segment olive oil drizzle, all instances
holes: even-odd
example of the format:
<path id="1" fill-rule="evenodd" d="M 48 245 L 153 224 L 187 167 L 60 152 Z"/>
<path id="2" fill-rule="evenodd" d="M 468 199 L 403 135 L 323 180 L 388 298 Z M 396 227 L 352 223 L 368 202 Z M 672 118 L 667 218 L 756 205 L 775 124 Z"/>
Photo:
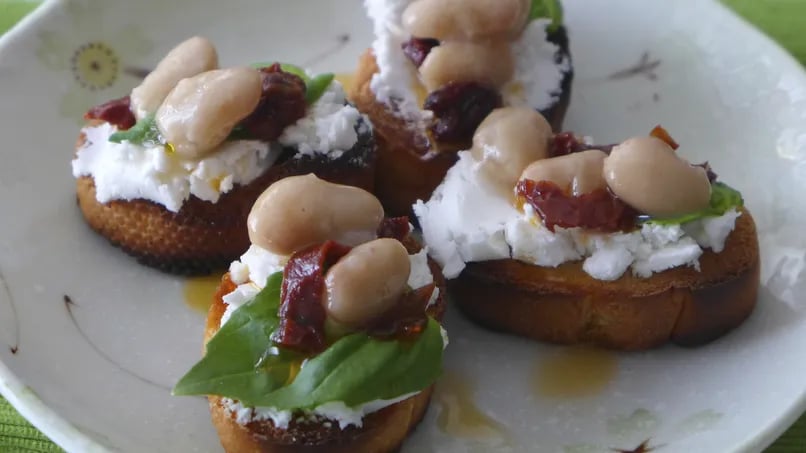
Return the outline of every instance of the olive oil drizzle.
<path id="1" fill-rule="evenodd" d="M 353 73 L 340 73 L 335 75 L 335 80 L 342 84 L 343 88 L 346 92 L 349 92 L 353 85 L 354 81 L 354 77 L 355 77 Z"/>
<path id="2" fill-rule="evenodd" d="M 216 292 L 221 280 L 221 275 L 216 274 L 208 276 L 189 278 L 184 282 L 183 293 L 184 301 L 186 305 L 195 311 L 206 314 L 213 301 Z"/>
<path id="3" fill-rule="evenodd" d="M 438 383 L 435 396 L 441 407 L 437 419 L 438 426 L 444 433 L 461 438 L 480 439 L 501 439 L 508 442 L 509 435 L 504 426 L 480 410 L 474 400 L 472 383 L 456 372 L 446 371 Z"/>
<path id="4" fill-rule="evenodd" d="M 561 349 L 543 360 L 536 365 L 533 380 L 533 389 L 538 396 L 566 398 L 575 398 L 596 395 L 605 389 L 615 376 L 618 370 L 617 356 L 613 352 L 587 347 L 570 347 Z"/>

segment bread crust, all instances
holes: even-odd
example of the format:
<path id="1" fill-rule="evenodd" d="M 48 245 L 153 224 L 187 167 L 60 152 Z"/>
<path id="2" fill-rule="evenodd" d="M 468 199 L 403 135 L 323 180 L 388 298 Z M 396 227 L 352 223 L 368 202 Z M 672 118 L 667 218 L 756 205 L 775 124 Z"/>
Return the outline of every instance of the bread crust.
<path id="1" fill-rule="evenodd" d="M 720 254 L 707 249 L 699 259 L 701 272 L 689 267 L 678 267 L 655 274 L 648 278 L 638 278 L 628 272 L 616 281 L 608 282 L 594 279 L 584 272 L 580 261 L 565 263 L 555 268 L 535 266 L 511 259 L 473 263 L 469 263 L 461 275 L 450 283 L 452 298 L 460 309 L 476 322 L 487 327 L 547 342 L 563 344 L 588 344 L 620 350 L 640 350 L 652 348 L 668 342 L 683 346 L 698 346 L 718 338 L 739 325 L 751 314 L 756 303 L 760 276 L 759 250 L 755 224 L 749 212 L 744 209 Z"/>
<path id="2" fill-rule="evenodd" d="M 217 431 L 225 452 L 292 453 L 302 452 L 309 453 L 384 453 L 397 451 L 410 432 L 415 429 L 426 413 L 433 391 L 433 384 L 416 395 L 365 416 L 362 427 L 350 426 L 342 430 L 335 421 L 325 425 L 322 420 L 306 421 L 293 417 L 287 429 L 279 429 L 270 421 L 253 421 L 243 425 L 236 422 L 235 415 L 224 406 L 221 396 L 208 396 L 212 422 Z M 222 298 L 236 287 L 227 273 L 222 279 L 207 317 L 205 331 L 205 344 L 218 331 L 221 318 L 226 308 Z M 440 294 L 435 304 L 430 307 L 429 314 L 441 321 L 445 308 L 445 281 L 437 264 L 429 258 L 429 265 Z M 413 238 L 409 237 L 403 241 L 410 253 L 415 253 L 422 248 Z"/>
<path id="3" fill-rule="evenodd" d="M 277 162 L 262 175 L 248 184 L 239 186 L 221 196 L 217 203 L 201 200 L 192 194 L 177 213 L 169 211 L 163 206 L 148 200 L 114 201 L 103 203 L 97 201 L 94 180 L 89 176 L 79 177 L 76 184 L 77 203 L 88 225 L 111 243 L 137 259 L 139 263 L 171 273 L 186 275 L 202 275 L 224 268 L 248 249 L 249 241 L 246 220 L 253 204 L 260 194 L 275 181 L 289 176 L 313 173 L 326 180 L 373 190 L 376 150 L 372 133 L 360 134 L 358 143 L 336 160 L 325 156 L 292 158 L 293 150 L 286 150 Z M 78 141 L 77 149 L 84 145 L 83 133 Z"/>
<path id="4" fill-rule="evenodd" d="M 371 79 L 379 70 L 372 50 L 368 48 L 360 58 L 353 84 L 348 94 L 351 100 L 361 112 L 368 116 L 373 123 L 378 149 L 378 159 L 375 184 L 376 194 L 390 216 L 410 215 L 413 203 L 417 200 L 428 200 L 434 190 L 443 179 L 447 171 L 457 160 L 456 151 L 471 148 L 471 140 L 460 143 L 440 144 L 441 152 L 432 152 L 433 146 L 428 135 L 417 130 L 416 126 L 395 115 L 386 104 L 377 102 L 370 86 Z M 556 103 L 541 112 L 556 131 L 560 131 L 570 100 L 573 71 L 569 70 L 562 79 L 560 95 Z M 558 62 L 565 58 L 570 61 L 569 45 L 565 27 L 549 35 L 549 40 L 558 45 L 559 51 L 555 58 Z"/>

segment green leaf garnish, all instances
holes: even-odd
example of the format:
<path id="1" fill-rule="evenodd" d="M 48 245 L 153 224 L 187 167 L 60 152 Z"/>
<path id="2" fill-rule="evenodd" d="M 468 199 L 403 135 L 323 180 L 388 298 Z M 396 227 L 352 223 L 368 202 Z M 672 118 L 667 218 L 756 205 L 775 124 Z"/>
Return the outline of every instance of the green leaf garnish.
<path id="1" fill-rule="evenodd" d="M 152 114 L 140 120 L 128 130 L 115 132 L 109 138 L 109 142 L 120 143 L 124 141 L 128 141 L 134 144 L 142 144 L 146 143 L 153 144 L 163 144 L 164 142 L 156 125 L 154 114 Z"/>
<path id="2" fill-rule="evenodd" d="M 230 318 L 207 344 L 205 356 L 177 383 L 173 390 L 174 395 L 215 394 L 228 394 L 227 389 L 247 389 L 250 394 L 267 394 L 279 387 L 290 377 L 292 359 L 283 354 L 271 355 L 269 349 L 272 344 L 270 336 L 279 324 L 278 311 L 282 278 L 282 273 L 276 273 L 269 277 L 265 287 L 253 299 L 234 312 Z"/>
<path id="3" fill-rule="evenodd" d="M 318 75 L 314 77 L 310 77 L 304 69 L 293 64 L 281 63 L 280 66 L 283 71 L 296 75 L 302 79 L 306 86 L 305 100 L 308 105 L 315 103 L 319 99 L 336 76 L 332 73 L 326 73 Z M 259 69 L 272 66 L 275 62 L 262 62 L 258 63 L 254 63 L 250 66 Z"/>
<path id="4" fill-rule="evenodd" d="M 306 101 L 309 105 L 315 103 L 322 95 L 333 80 L 335 76 L 333 73 L 326 73 L 315 76 L 306 85 L 306 93 L 305 95 Z"/>
<path id="5" fill-rule="evenodd" d="M 714 182 L 711 187 L 711 196 L 709 206 L 703 210 L 672 218 L 664 218 L 662 219 L 647 217 L 640 219 L 645 222 L 649 222 L 661 225 L 672 225 L 681 224 L 707 217 L 721 216 L 730 209 L 743 206 L 743 199 L 740 193 L 726 184 L 719 182 Z"/>
<path id="6" fill-rule="evenodd" d="M 304 69 L 296 65 L 284 63 L 280 65 L 282 70 L 289 73 L 296 75 L 302 79 L 306 84 L 306 85 L 310 82 L 311 78 Z"/>
<path id="7" fill-rule="evenodd" d="M 271 334 L 278 324 L 277 311 L 280 301 L 281 274 L 274 274 L 265 288 L 255 298 L 234 312 L 231 318 L 208 343 L 206 356 L 179 381 L 173 391 L 174 395 L 220 395 L 239 400 L 246 406 L 267 406 L 282 410 L 306 410 L 330 402 L 343 402 L 348 408 L 379 399 L 391 399 L 421 390 L 435 382 L 441 372 L 443 341 L 438 323 L 431 318 L 422 333 L 414 341 L 382 340 L 371 337 L 365 333 L 355 333 L 340 338 L 321 353 L 302 362 L 301 355 L 276 347 L 270 340 Z"/>
<path id="8" fill-rule="evenodd" d="M 322 353 L 306 362 L 292 383 L 258 399 L 256 405 L 269 406 L 282 410 L 312 409 L 324 403 L 339 401 L 350 407 L 376 400 L 386 400 L 422 390 L 436 381 L 441 373 L 443 343 L 438 322 L 430 318 L 427 327 L 414 342 L 375 339 L 364 333 L 357 333 L 343 337 Z"/>
<path id="9" fill-rule="evenodd" d="M 563 9 L 559 0 L 532 0 L 530 10 L 529 21 L 542 18 L 546 18 L 551 20 L 551 23 L 548 28 L 548 32 L 554 32 L 563 24 Z"/>

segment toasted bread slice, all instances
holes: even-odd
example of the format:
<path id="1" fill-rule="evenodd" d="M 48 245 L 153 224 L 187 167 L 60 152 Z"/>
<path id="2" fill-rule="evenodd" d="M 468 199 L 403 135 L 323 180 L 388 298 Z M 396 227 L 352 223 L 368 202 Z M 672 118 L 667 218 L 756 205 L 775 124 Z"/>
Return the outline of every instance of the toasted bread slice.
<path id="1" fill-rule="evenodd" d="M 428 200 L 449 169 L 458 160 L 455 151 L 471 148 L 471 140 L 462 143 L 440 144 L 440 152 L 434 152 L 430 137 L 392 112 L 387 105 L 376 101 L 375 96 L 370 86 L 371 79 L 379 70 L 373 52 L 369 48 L 361 57 L 348 96 L 360 111 L 369 117 L 373 124 L 378 148 L 378 159 L 375 185 L 376 195 L 382 203 L 388 215 L 395 216 L 409 215 L 413 204 L 418 200 Z M 569 70 L 561 82 L 561 91 L 556 103 L 541 112 L 555 131 L 560 131 L 570 101 L 573 72 Z M 548 39 L 559 46 L 558 61 L 570 57 L 567 34 L 563 27 L 551 34 Z"/>
<path id="2" fill-rule="evenodd" d="M 655 274 L 648 278 L 635 277 L 628 272 L 616 281 L 596 280 L 584 272 L 580 261 L 564 263 L 556 268 L 535 266 L 514 260 L 500 260 L 467 264 L 466 270 L 450 285 L 452 297 L 460 309 L 480 325 L 552 343 L 571 344 L 584 343 L 621 350 L 643 350 L 669 342 L 684 346 L 697 346 L 714 340 L 742 323 L 751 313 L 756 303 L 759 283 L 759 251 L 755 224 L 749 212 L 744 209 L 720 254 L 707 249 L 700 258 L 700 272 L 690 267 L 678 267 Z"/>
<path id="3" fill-rule="evenodd" d="M 361 427 L 350 426 L 342 430 L 336 422 L 329 422 L 323 419 L 312 420 L 293 417 L 286 429 L 277 428 L 271 421 L 252 421 L 244 425 L 238 423 L 234 414 L 225 407 L 220 396 L 208 396 L 212 421 L 217 431 L 225 451 L 229 453 L 244 452 L 269 453 L 313 452 L 354 453 L 384 453 L 397 451 L 407 436 L 419 423 L 425 415 L 434 389 L 430 386 L 418 394 L 365 416 Z M 205 344 L 219 330 L 221 318 L 226 308 L 222 297 L 236 288 L 227 273 L 223 278 L 207 316 L 205 332 Z M 441 321 L 445 306 L 445 281 L 437 264 L 429 258 L 429 266 L 440 294 L 435 303 L 429 309 L 429 314 Z M 418 252 L 422 247 L 410 236 L 404 243 L 412 254 Z"/>
<path id="4" fill-rule="evenodd" d="M 143 264 L 171 273 L 190 275 L 206 274 L 225 267 L 247 250 L 250 245 L 246 221 L 253 204 L 260 194 L 275 181 L 290 176 L 314 173 L 321 178 L 332 182 L 357 186 L 371 191 L 373 185 L 376 153 L 374 140 L 371 133 L 360 134 L 356 145 L 336 160 L 325 156 L 292 158 L 295 151 L 289 149 L 262 175 L 247 185 L 239 186 L 221 196 L 217 203 L 202 200 L 192 195 L 175 214 L 163 206 L 147 200 L 115 201 L 101 203 L 97 201 L 93 177 L 84 176 L 77 180 L 77 201 L 83 215 L 91 228 Z M 77 148 L 83 146 L 84 134 L 78 140 Z"/>

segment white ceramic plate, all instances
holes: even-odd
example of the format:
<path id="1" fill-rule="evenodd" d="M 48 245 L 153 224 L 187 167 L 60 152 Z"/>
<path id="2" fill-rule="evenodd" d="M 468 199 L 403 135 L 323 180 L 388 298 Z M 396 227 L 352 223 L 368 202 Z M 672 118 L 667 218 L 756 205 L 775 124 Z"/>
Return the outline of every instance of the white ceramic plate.
<path id="1" fill-rule="evenodd" d="M 452 341 L 447 353 L 447 376 L 425 421 L 407 443 L 404 451 L 476 452 L 493 450 L 587 453 L 637 449 L 644 440 L 663 451 L 758 451 L 775 439 L 806 408 L 806 300 L 806 237 L 806 205 L 800 201 L 806 187 L 806 77 L 800 66 L 767 39 L 712 1 L 566 0 L 577 74 L 567 127 L 607 142 L 646 132 L 658 122 L 667 127 L 692 159 L 710 161 L 723 180 L 742 190 L 759 226 L 763 261 L 761 300 L 752 318 L 735 333 L 695 351 L 669 347 L 647 353 L 612 355 L 551 347 L 479 330 L 453 312 L 447 320 Z M 198 358 L 204 316 L 183 304 L 183 281 L 141 267 L 88 230 L 76 209 L 69 163 L 82 112 L 90 105 L 125 94 L 172 45 L 192 34 L 206 35 L 218 44 L 224 65 L 274 59 L 311 65 L 314 70 L 350 71 L 372 37 L 358 0 L 99 1 L 51 1 L 0 40 L 0 389 L 22 414 L 69 451 L 183 452 L 220 450 L 202 398 L 173 398 L 167 389 Z"/>

